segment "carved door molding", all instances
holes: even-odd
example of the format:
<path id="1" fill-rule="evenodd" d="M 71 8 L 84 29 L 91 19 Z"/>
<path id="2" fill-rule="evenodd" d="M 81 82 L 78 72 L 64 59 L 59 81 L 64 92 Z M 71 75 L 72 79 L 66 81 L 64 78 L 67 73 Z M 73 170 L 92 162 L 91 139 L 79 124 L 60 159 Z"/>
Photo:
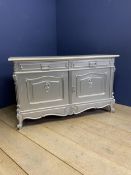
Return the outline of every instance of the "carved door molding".
<path id="1" fill-rule="evenodd" d="M 86 70 L 82 70 L 72 71 L 72 102 L 74 103 L 81 102 L 92 101 L 96 100 L 96 101 L 100 99 L 105 99 L 109 98 L 109 94 L 110 74 L 110 69 L 106 68 L 107 69 L 98 69 Z"/>
<path id="2" fill-rule="evenodd" d="M 21 83 L 21 86 L 19 86 L 20 102 L 21 109 L 23 108 L 24 110 L 40 108 L 52 106 L 55 107 L 55 106 L 68 104 L 68 72 L 58 72 L 60 73 L 55 72 L 45 73 L 45 71 L 43 75 L 43 73 L 33 74 L 25 74 L 17 75 L 21 77 L 19 78 L 18 79 L 19 83 Z"/>

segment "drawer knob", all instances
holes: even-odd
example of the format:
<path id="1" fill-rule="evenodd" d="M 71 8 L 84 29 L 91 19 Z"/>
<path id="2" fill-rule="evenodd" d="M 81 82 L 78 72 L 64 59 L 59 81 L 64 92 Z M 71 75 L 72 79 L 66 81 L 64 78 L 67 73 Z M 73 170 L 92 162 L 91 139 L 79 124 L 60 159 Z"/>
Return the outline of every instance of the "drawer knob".
<path id="1" fill-rule="evenodd" d="M 65 67 L 68 68 L 68 63 L 65 63 Z"/>
<path id="2" fill-rule="evenodd" d="M 43 70 L 47 70 L 50 69 L 50 65 L 41 65 L 41 69 Z"/>
<path id="3" fill-rule="evenodd" d="M 21 64 L 19 65 L 21 70 L 23 70 L 23 65 Z"/>
<path id="4" fill-rule="evenodd" d="M 89 62 L 89 66 L 91 67 L 95 67 L 97 64 L 97 62 Z"/>
<path id="5" fill-rule="evenodd" d="M 73 62 L 72 61 L 69 65 L 70 68 L 74 68 L 75 66 Z"/>
<path id="6" fill-rule="evenodd" d="M 90 86 L 91 88 L 93 83 L 92 78 L 88 78 L 88 82 Z"/>
<path id="7" fill-rule="evenodd" d="M 46 92 L 47 93 L 48 93 L 50 86 L 50 85 L 47 81 L 44 86 L 44 88 Z"/>

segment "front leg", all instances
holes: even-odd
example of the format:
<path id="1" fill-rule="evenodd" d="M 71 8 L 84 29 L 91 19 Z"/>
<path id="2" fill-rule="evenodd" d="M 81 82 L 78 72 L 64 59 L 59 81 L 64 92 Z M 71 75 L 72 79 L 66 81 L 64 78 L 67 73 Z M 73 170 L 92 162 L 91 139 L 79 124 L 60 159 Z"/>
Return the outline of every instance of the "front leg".
<path id="1" fill-rule="evenodd" d="M 114 105 L 112 103 L 110 106 L 110 112 L 114 113 L 115 111 Z"/>
<path id="2" fill-rule="evenodd" d="M 18 124 L 17 125 L 17 129 L 20 130 L 22 128 L 23 124 L 23 118 L 21 114 L 17 114 Z"/>
<path id="3" fill-rule="evenodd" d="M 113 113 L 115 112 L 115 109 L 113 104 L 110 105 L 109 104 L 106 108 L 105 106 L 105 110 L 106 110 Z"/>

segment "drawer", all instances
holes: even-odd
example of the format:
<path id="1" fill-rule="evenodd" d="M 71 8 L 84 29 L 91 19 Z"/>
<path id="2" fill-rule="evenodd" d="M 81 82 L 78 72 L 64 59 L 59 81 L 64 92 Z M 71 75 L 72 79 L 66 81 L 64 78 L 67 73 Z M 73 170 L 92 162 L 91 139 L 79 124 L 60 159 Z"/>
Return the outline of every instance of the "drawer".
<path id="1" fill-rule="evenodd" d="M 68 67 L 68 61 L 58 61 L 56 62 L 35 62 L 37 63 L 33 62 L 25 62 L 15 63 L 15 71 L 40 71 L 49 70 L 53 70 L 57 69 L 55 70 L 61 69 L 59 70 L 67 69 Z"/>
<path id="2" fill-rule="evenodd" d="M 110 60 L 109 59 L 105 60 L 101 59 L 102 60 L 85 60 L 71 61 L 69 63 L 69 68 L 87 68 L 102 67 L 109 67 L 110 65 Z"/>

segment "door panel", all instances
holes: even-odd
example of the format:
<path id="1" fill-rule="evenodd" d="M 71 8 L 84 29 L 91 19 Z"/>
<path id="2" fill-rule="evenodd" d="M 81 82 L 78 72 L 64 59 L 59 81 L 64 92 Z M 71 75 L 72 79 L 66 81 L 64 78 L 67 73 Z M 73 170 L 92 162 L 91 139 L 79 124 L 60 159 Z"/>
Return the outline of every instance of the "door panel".
<path id="1" fill-rule="evenodd" d="M 63 83 L 62 78 L 58 77 L 51 77 L 47 76 L 49 77 L 42 76 L 42 77 L 32 79 L 28 79 L 26 80 L 27 86 L 27 90 L 28 98 L 31 104 L 40 103 L 40 102 L 43 103 L 49 101 L 56 100 L 54 101 L 58 100 L 62 100 L 63 98 L 63 90 L 65 89 L 61 87 L 63 87 Z"/>
<path id="2" fill-rule="evenodd" d="M 36 109 L 41 108 L 54 106 L 68 104 L 68 72 L 45 72 L 43 73 L 26 74 L 22 74 L 16 75 L 20 77 L 18 77 L 18 88 L 20 96 L 20 104 L 21 110 Z"/>
<path id="3" fill-rule="evenodd" d="M 106 99 L 109 98 L 109 90 L 110 72 L 110 68 L 105 68 L 107 69 L 94 69 L 88 70 L 72 71 L 72 89 L 73 87 L 72 96 L 72 102 L 74 103 L 90 101 L 102 99 Z"/>

